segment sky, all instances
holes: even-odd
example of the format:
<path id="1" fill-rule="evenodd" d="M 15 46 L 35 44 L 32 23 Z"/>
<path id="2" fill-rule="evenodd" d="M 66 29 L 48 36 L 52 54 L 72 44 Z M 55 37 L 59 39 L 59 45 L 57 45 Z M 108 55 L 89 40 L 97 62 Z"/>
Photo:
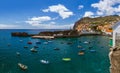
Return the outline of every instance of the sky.
<path id="1" fill-rule="evenodd" d="M 0 0 L 0 29 L 68 29 L 73 28 L 74 25 L 76 21 L 77 21 L 84 17 L 89 17 L 93 18 L 101 16 L 114 15 L 120 15 L 120 0 Z"/>

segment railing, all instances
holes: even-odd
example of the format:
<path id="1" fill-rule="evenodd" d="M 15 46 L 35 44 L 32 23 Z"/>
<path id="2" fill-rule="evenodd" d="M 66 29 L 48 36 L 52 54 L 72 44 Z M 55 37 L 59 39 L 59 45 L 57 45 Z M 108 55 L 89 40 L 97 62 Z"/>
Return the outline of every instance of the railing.
<path id="1" fill-rule="evenodd" d="M 115 43 L 116 41 L 116 46 L 120 46 L 120 33 L 116 33 L 116 38 Z"/>

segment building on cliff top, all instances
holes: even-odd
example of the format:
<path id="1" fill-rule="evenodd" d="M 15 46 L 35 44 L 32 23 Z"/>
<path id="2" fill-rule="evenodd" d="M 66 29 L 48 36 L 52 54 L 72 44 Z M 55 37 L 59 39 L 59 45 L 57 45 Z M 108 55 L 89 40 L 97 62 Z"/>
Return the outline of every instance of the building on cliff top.
<path id="1" fill-rule="evenodd" d="M 113 31 L 113 43 L 112 47 L 119 46 L 120 46 L 120 21 L 118 22 L 112 27 Z"/>

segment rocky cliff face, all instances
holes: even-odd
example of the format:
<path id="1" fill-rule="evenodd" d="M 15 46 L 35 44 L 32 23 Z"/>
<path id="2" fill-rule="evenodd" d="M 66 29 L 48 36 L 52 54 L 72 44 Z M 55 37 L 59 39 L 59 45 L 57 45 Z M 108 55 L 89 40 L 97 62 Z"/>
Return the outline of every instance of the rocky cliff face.
<path id="1" fill-rule="evenodd" d="M 112 16 L 98 17 L 94 18 L 90 18 L 88 17 L 82 18 L 76 22 L 73 28 L 75 28 L 73 29 L 79 31 L 84 30 L 84 29 L 89 31 L 90 30 L 101 30 L 103 29 L 98 27 L 103 27 L 104 29 L 104 26 L 108 25 L 108 28 L 112 27 L 110 26 L 112 25 L 120 20 L 120 16 L 114 15 Z"/>
<path id="2" fill-rule="evenodd" d="M 120 73 L 120 48 L 111 48 L 111 50 L 109 54 L 110 62 L 111 66 L 110 67 L 110 72 L 113 73 Z"/>

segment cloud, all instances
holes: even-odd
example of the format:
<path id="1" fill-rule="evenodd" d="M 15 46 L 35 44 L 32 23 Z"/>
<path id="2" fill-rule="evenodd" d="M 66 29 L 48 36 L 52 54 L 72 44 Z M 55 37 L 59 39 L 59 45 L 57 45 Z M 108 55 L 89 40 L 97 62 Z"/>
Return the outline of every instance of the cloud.
<path id="1" fill-rule="evenodd" d="M 63 25 L 57 24 L 52 24 L 51 22 L 47 24 L 41 24 L 37 27 L 39 28 L 44 29 L 68 29 L 73 28 L 74 24 L 67 24 Z M 41 27 L 42 27 L 43 28 L 41 28 Z"/>
<path id="2" fill-rule="evenodd" d="M 90 5 L 94 8 L 97 8 L 96 14 L 101 16 L 102 15 L 111 15 L 120 14 L 120 0 L 101 0 L 97 3 L 92 4 Z"/>
<path id="3" fill-rule="evenodd" d="M 85 7 L 83 5 L 79 5 L 78 8 L 79 9 L 81 9 Z"/>
<path id="4" fill-rule="evenodd" d="M 59 5 L 54 5 L 50 6 L 46 9 L 41 10 L 44 12 L 53 12 L 58 13 L 61 18 L 62 16 L 62 19 L 64 19 L 68 18 L 73 15 L 73 12 L 68 9 L 63 5 L 61 4 L 57 4 Z"/>
<path id="5" fill-rule="evenodd" d="M 70 29 L 68 28 L 73 27 L 74 24 L 70 24 L 62 25 L 58 24 L 52 20 L 54 20 L 55 19 L 48 16 L 42 16 L 40 17 L 34 17 L 30 18 L 26 21 L 25 22 L 25 23 L 30 24 L 33 28 L 44 29 Z"/>
<path id="6" fill-rule="evenodd" d="M 94 13 L 90 11 L 86 11 L 83 17 L 93 17 Z"/>
<path id="7" fill-rule="evenodd" d="M 0 24 L 0 29 L 9 29 L 18 28 L 20 26 L 16 25 L 6 24 Z"/>
<path id="8" fill-rule="evenodd" d="M 48 16 L 43 16 L 39 17 L 35 17 L 31 18 L 26 21 L 25 22 L 32 25 L 33 26 L 39 26 L 41 23 L 52 20 L 52 18 Z"/>

